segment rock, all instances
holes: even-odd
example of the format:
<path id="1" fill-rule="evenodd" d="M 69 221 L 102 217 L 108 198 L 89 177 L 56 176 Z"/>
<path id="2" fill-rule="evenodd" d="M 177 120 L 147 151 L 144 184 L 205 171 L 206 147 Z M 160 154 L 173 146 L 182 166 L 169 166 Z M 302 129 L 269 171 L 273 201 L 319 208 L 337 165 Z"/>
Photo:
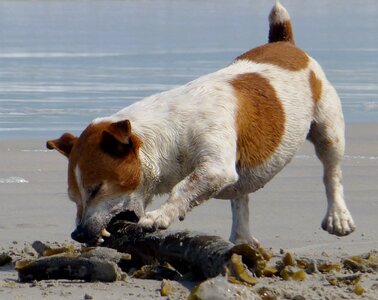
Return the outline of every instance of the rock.
<path id="1" fill-rule="evenodd" d="M 260 296 L 262 300 L 277 300 L 277 296 L 274 293 L 274 292 L 270 290 L 271 289 L 264 287 L 262 287 L 257 290 L 259 291 L 257 291 Z"/>
<path id="2" fill-rule="evenodd" d="M 43 253 L 47 247 L 48 246 L 44 243 L 40 241 L 34 241 L 31 246 L 32 246 L 33 249 L 37 252 L 39 256 L 43 256 Z"/>
<path id="3" fill-rule="evenodd" d="M 295 296 L 290 300 L 306 300 L 303 296 L 299 295 L 297 295 Z"/>
<path id="4" fill-rule="evenodd" d="M 355 294 L 360 296 L 361 295 L 365 292 L 365 290 L 360 284 L 356 284 L 353 290 L 353 291 Z"/>
<path id="5" fill-rule="evenodd" d="M 224 276 L 217 276 L 217 277 L 210 279 L 203 282 L 194 288 L 189 296 L 188 300 L 246 300 L 244 299 L 253 300 L 263 300 L 260 296 L 250 288 L 243 285 L 230 283 Z"/>
<path id="6" fill-rule="evenodd" d="M 12 262 L 12 257 L 8 254 L 4 252 L 5 253 L 1 253 L 0 256 L 0 266 L 3 266 Z"/>
<path id="7" fill-rule="evenodd" d="M 16 262 L 16 269 L 18 272 L 20 282 L 30 282 L 36 280 L 59 279 L 78 280 L 82 280 L 91 282 L 95 281 L 112 282 L 122 278 L 122 272 L 116 264 L 112 262 L 101 260 L 97 258 L 72 257 L 68 256 L 52 256 L 46 257 L 34 261 L 20 262 Z"/>
<path id="8" fill-rule="evenodd" d="M 176 289 L 169 280 L 167 280 L 163 279 L 161 285 L 161 296 L 170 298 L 168 297 L 173 294 L 176 290 Z"/>

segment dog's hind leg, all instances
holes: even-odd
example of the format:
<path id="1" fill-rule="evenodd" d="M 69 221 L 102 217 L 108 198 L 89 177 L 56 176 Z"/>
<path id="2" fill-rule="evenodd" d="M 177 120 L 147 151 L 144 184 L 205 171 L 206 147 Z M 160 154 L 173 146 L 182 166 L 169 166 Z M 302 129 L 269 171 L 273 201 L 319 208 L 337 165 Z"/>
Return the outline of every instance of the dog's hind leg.
<path id="1" fill-rule="evenodd" d="M 340 164 L 344 154 L 345 143 L 344 136 L 344 122 L 339 99 L 334 89 L 330 87 L 326 94 L 328 96 L 320 99 L 315 108 L 315 118 L 311 126 L 308 138 L 314 145 L 317 156 L 323 164 L 324 172 L 324 177 L 323 177 L 328 204 L 326 215 L 322 222 L 322 228 L 330 233 L 339 236 L 344 236 L 349 234 L 354 231 L 355 227 L 353 219 L 345 203 L 344 198 L 342 180 L 342 174 Z"/>
<path id="2" fill-rule="evenodd" d="M 249 202 L 248 193 L 239 197 L 235 198 L 231 200 L 232 216 L 232 226 L 230 238 L 230 241 L 235 244 L 249 244 L 257 248 L 260 246 L 259 242 L 251 234 L 249 228 Z"/>

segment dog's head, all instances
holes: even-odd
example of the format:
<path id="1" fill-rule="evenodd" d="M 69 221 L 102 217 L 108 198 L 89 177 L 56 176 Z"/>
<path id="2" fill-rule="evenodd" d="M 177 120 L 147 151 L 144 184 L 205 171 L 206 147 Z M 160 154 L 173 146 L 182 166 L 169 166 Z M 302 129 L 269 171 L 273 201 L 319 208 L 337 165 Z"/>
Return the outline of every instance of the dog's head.
<path id="1" fill-rule="evenodd" d="M 59 139 L 47 141 L 47 148 L 57 150 L 69 159 L 68 168 L 68 194 L 70 199 L 75 202 L 77 207 L 76 228 L 71 237 L 80 242 L 92 244 L 101 241 L 102 235 L 107 235 L 105 228 L 113 217 L 129 208 L 130 204 L 133 200 L 133 193 L 140 187 L 141 175 L 141 166 L 138 153 L 141 143 L 137 136 L 132 133 L 130 121 L 126 120 L 113 123 L 105 121 L 90 124 L 79 137 L 66 132 Z M 134 210 L 143 209 L 142 204 Z"/>

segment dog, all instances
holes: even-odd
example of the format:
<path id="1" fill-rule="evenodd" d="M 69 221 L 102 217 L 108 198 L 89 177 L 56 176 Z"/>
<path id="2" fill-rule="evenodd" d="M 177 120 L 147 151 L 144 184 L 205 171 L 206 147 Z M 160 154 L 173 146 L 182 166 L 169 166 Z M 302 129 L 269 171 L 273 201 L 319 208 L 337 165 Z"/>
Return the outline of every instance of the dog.
<path id="1" fill-rule="evenodd" d="M 68 158 L 68 196 L 77 206 L 76 229 L 71 235 L 73 239 L 81 243 L 100 244 L 110 233 L 105 229 L 113 217 L 131 211 L 136 215 L 139 225 L 148 230 L 166 229 L 177 219 L 182 221 L 190 210 L 211 198 L 231 200 L 232 222 L 230 241 L 236 244 L 245 243 L 258 247 L 258 241 L 251 235 L 249 227 L 249 194 L 263 187 L 289 162 L 307 139 L 313 143 L 316 153 L 324 167 L 324 181 L 328 205 L 322 228 L 332 234 L 343 236 L 350 234 L 356 227 L 344 200 L 340 162 L 344 153 L 344 121 L 339 97 L 317 62 L 302 50 L 296 47 L 290 18 L 286 9 L 277 2 L 269 14 L 269 42 L 240 55 L 228 66 L 218 71 L 201 77 L 183 86 L 145 98 L 110 116 L 93 120 L 79 137 L 66 133 L 59 138 L 47 142 L 47 147 L 58 151 Z M 144 212 L 156 194 L 170 194 L 165 203 L 156 210 Z"/>

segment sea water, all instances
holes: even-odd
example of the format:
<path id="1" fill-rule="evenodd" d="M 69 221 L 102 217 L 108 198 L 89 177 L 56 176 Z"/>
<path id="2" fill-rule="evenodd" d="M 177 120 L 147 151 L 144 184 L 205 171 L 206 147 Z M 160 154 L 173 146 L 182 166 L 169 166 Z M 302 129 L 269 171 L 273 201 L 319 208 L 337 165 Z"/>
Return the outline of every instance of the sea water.
<path id="1" fill-rule="evenodd" d="M 237 55 L 267 41 L 268 29 L 267 17 L 274 1 L 260 0 L 130 0 L 84 1 L 56 0 L 0 1 L 0 138 L 21 137 L 49 137 L 54 138 L 68 130 L 78 135 L 93 118 L 111 114 L 143 97 L 181 85 L 197 77 L 228 65 Z M 298 0 L 282 1 L 293 19 L 296 44 L 320 62 L 341 96 L 346 122 L 378 122 L 378 0 L 346 0 L 342 1 L 326 0 L 308 1 Z"/>

